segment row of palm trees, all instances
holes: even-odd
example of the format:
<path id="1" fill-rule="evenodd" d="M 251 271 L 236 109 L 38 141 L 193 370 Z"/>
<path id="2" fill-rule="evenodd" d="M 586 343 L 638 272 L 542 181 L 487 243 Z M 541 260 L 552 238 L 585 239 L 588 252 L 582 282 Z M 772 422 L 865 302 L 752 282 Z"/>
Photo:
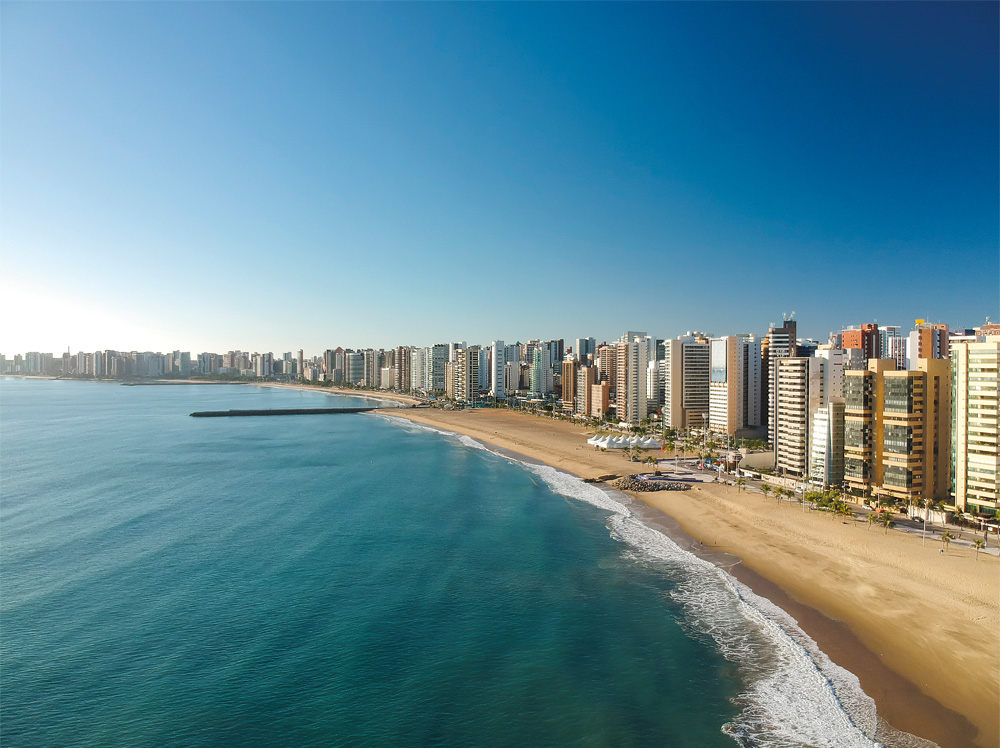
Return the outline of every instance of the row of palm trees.
<path id="1" fill-rule="evenodd" d="M 810 503 L 817 508 L 830 511 L 832 517 L 854 518 L 854 513 L 848 504 L 839 498 L 840 494 L 835 490 L 824 492 L 809 492 L 804 495 L 797 495 L 790 489 L 782 487 L 773 488 L 765 483 L 760 487 L 765 500 L 773 490 L 779 505 L 782 499 L 797 496 L 799 504 L 804 508 L 806 503 Z M 869 529 L 872 525 L 878 525 L 883 528 L 885 534 L 896 525 L 893 513 L 887 509 L 882 509 L 879 513 L 871 512 L 866 515 Z M 946 551 L 955 536 L 949 529 L 940 536 Z M 985 545 L 984 539 L 977 538 L 972 540 L 976 553 L 976 559 Z M 735 483 L 737 492 L 744 490 L 746 483 L 745 478 L 739 478 Z"/>

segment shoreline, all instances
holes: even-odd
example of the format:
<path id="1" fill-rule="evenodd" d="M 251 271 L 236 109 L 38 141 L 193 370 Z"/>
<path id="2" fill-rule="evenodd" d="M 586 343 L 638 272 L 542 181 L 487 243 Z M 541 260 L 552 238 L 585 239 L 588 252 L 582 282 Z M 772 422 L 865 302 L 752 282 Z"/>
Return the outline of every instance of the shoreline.
<path id="1" fill-rule="evenodd" d="M 370 390 L 358 390 L 347 388 L 317 386 L 299 383 L 180 379 L 154 379 L 138 381 L 127 381 L 119 379 L 62 377 L 46 375 L 4 374 L 3 377 L 58 381 L 89 382 L 107 384 L 118 384 L 122 386 L 222 386 L 229 385 L 262 387 L 297 390 L 357 397 L 383 402 L 397 402 L 411 406 L 421 405 L 425 402 L 418 398 L 393 392 L 377 392 Z"/>
<path id="2" fill-rule="evenodd" d="M 1000 644 L 995 633 L 1000 623 L 997 558 L 974 559 L 955 549 L 940 557 L 937 547 L 921 547 L 920 538 L 899 532 L 889 534 L 861 525 L 845 527 L 816 512 L 800 513 L 797 507 L 783 507 L 754 494 L 706 482 L 684 492 L 628 493 L 642 509 L 642 518 L 686 549 L 722 567 L 753 591 L 789 613 L 832 661 L 855 675 L 876 706 L 881 722 L 948 748 L 995 746 L 1000 738 Z M 588 433 L 581 425 L 502 410 L 389 410 L 376 412 L 468 436 L 507 456 L 548 465 L 583 479 L 637 472 L 642 468 L 617 454 L 597 452 L 584 443 Z M 978 588 L 963 596 L 955 591 L 955 574 L 968 574 L 967 585 Z"/>

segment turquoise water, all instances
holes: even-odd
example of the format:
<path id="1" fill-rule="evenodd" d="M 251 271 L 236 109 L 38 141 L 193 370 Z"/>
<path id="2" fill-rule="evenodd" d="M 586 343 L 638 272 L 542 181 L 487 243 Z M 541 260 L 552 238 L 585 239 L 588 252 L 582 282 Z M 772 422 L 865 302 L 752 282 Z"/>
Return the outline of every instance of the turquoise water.
<path id="1" fill-rule="evenodd" d="M 235 386 L 124 387 L 105 383 L 7 380 L 2 381 L 2 580 L 0 740 L 6 748 L 21 746 L 624 746 L 871 745 L 873 710 L 847 674 L 835 670 L 788 621 L 715 568 L 681 551 L 611 496 L 548 468 L 524 466 L 458 438 L 371 415 L 191 419 L 190 411 L 357 404 L 316 393 Z"/>

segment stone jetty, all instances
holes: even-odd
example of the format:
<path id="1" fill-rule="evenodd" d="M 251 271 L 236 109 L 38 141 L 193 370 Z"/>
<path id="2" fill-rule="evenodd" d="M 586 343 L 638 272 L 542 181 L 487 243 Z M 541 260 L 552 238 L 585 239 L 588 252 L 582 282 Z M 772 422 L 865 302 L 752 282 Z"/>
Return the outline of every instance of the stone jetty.
<path id="1" fill-rule="evenodd" d="M 376 410 L 376 407 L 346 407 L 342 408 L 309 408 L 287 409 L 261 409 L 214 411 L 191 412 L 190 417 L 237 417 L 306 415 L 363 413 Z"/>
<path id="2" fill-rule="evenodd" d="M 655 479 L 644 479 L 634 475 L 630 475 L 622 478 L 612 483 L 613 487 L 620 490 L 639 492 L 652 492 L 669 490 L 678 491 L 685 491 L 691 489 L 688 483 Z"/>

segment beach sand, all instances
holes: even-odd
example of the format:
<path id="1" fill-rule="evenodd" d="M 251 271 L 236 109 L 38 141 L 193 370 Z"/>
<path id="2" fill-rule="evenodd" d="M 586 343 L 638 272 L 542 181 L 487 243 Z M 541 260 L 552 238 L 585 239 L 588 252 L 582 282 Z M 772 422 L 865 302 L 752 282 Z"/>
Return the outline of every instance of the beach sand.
<path id="1" fill-rule="evenodd" d="M 862 522 L 846 524 L 825 512 L 803 511 L 799 506 L 717 484 L 703 484 L 689 491 L 634 494 L 637 498 L 674 519 L 685 533 L 711 550 L 725 551 L 743 560 L 730 570 L 737 578 L 790 613 L 833 661 L 857 675 L 863 688 L 876 702 L 880 717 L 898 729 L 932 740 L 944 748 L 1000 746 L 1000 559 L 953 546 L 942 556 L 940 541 L 923 544 L 918 536 L 871 527 Z M 502 410 L 391 409 L 381 412 L 472 437 L 491 445 L 529 457 L 584 478 L 638 473 L 642 467 L 625 459 L 619 451 L 600 452 L 585 442 L 593 432 L 573 423 Z"/>
<path id="2" fill-rule="evenodd" d="M 347 388 L 317 386 L 305 384 L 289 384 L 265 382 L 248 382 L 253 386 L 312 391 L 336 395 L 343 395 L 364 398 L 379 401 L 393 401 L 409 406 L 418 405 L 425 401 L 407 395 L 373 390 L 362 390 Z"/>

